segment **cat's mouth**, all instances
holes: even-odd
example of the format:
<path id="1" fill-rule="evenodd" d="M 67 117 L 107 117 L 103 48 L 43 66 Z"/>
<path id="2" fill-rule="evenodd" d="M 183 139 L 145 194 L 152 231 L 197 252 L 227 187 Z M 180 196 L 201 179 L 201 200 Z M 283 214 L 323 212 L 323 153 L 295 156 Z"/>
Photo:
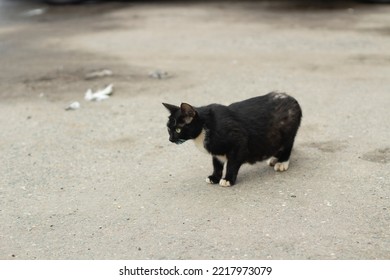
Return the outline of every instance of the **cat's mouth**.
<path id="1" fill-rule="evenodd" d="M 175 142 L 177 145 L 182 144 L 187 141 L 184 139 L 179 139 Z"/>

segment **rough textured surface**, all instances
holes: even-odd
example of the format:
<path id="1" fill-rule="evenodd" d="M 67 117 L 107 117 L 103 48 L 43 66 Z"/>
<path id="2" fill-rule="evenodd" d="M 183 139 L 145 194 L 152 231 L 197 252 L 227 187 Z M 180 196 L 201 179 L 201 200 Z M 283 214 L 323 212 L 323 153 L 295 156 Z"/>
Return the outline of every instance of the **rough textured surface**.
<path id="1" fill-rule="evenodd" d="M 389 182 L 390 116 L 390 6 L 356 4 L 351 2 L 325 6 L 308 1 L 198 2 L 145 2 L 59 7 L 50 7 L 41 14 L 32 16 L 28 10 L 43 7 L 35 3 L 1 0 L 0 5 L 0 126 L 1 130 L 0 197 L 0 259 L 390 259 L 390 186 Z M 276 172 L 265 163 L 242 167 L 235 187 L 228 188 L 207 184 L 204 180 L 211 172 L 211 157 L 199 152 L 191 142 L 178 146 L 169 143 L 165 126 L 167 113 L 161 102 L 201 105 L 216 102 L 225 104 L 273 91 L 284 91 L 296 97 L 303 109 L 303 119 L 287 172 Z M 108 100 L 93 103 L 82 100 L 87 88 L 99 88 L 111 83 L 115 84 L 116 92 Z M 112 75 L 90 80 L 85 80 L 86 74 L 102 69 L 111 69 Z M 164 79 L 149 78 L 149 74 L 157 69 L 170 74 Z M 74 100 L 81 103 L 80 110 L 68 111 L 63 109 Z"/>

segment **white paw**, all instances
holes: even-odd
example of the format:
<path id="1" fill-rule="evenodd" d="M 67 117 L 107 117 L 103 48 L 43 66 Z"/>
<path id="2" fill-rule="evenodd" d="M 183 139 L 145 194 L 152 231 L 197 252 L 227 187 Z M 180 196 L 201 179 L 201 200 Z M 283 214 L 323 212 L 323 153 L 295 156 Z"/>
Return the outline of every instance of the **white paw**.
<path id="1" fill-rule="evenodd" d="M 272 157 L 267 160 L 267 164 L 270 166 L 275 166 L 276 162 L 277 164 L 278 159 L 276 157 Z"/>
<path id="2" fill-rule="evenodd" d="M 210 184 L 214 184 L 213 183 L 210 179 L 211 178 L 206 178 L 206 183 Z"/>
<path id="3" fill-rule="evenodd" d="M 219 183 L 219 185 L 223 186 L 224 187 L 230 187 L 231 186 L 230 182 L 224 179 L 221 179 Z"/>
<path id="4" fill-rule="evenodd" d="M 289 161 L 285 161 L 287 162 L 277 162 L 274 166 L 274 170 L 277 171 L 281 171 L 279 172 L 286 171 L 289 167 Z"/>

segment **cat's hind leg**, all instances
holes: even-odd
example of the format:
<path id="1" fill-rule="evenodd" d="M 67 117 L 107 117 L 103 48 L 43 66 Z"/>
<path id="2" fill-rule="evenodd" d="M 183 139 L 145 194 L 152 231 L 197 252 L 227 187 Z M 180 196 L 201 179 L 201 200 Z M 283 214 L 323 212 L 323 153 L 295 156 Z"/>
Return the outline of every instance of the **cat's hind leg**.
<path id="1" fill-rule="evenodd" d="M 289 165 L 289 161 L 287 160 L 288 161 L 279 162 L 279 159 L 275 157 L 272 157 L 267 160 L 267 164 L 272 167 L 273 167 L 275 171 L 285 171 L 287 170 Z"/>
<path id="2" fill-rule="evenodd" d="M 213 167 L 214 169 L 213 174 L 206 178 L 206 182 L 210 184 L 218 184 L 220 181 L 222 177 L 224 164 L 217 158 L 213 156 Z"/>
<path id="3" fill-rule="evenodd" d="M 267 160 L 267 163 L 268 165 L 273 167 L 278 162 L 278 158 L 277 158 L 273 156 Z"/>
<path id="4" fill-rule="evenodd" d="M 274 169 L 275 171 L 279 171 L 281 172 L 286 171 L 289 167 L 289 160 L 287 161 L 282 162 L 278 162 L 274 165 Z"/>
<path id="5" fill-rule="evenodd" d="M 274 170 L 277 171 L 282 172 L 288 170 L 289 166 L 289 161 L 292 149 L 293 143 L 294 142 L 292 142 L 282 148 L 275 156 L 276 157 L 270 157 L 272 158 L 266 162 L 270 161 L 270 163 L 269 165 L 274 167 Z"/>

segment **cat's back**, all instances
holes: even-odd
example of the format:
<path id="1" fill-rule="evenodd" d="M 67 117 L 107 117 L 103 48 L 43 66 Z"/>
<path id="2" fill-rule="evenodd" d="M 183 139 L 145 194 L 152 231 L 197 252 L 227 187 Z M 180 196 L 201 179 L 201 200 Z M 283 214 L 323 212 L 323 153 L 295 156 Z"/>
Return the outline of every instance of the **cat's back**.
<path id="1" fill-rule="evenodd" d="M 290 124 L 295 123 L 295 126 L 299 125 L 302 114 L 301 109 L 296 99 L 286 93 L 272 92 L 265 95 L 255 97 L 238 102 L 233 103 L 227 107 L 245 123 L 262 122 L 260 123 L 272 125 L 278 123 Z"/>
<path id="2" fill-rule="evenodd" d="M 219 104 L 212 104 L 199 108 L 199 111 L 208 124 L 211 120 L 215 125 L 220 126 L 238 124 L 244 125 L 244 127 L 251 128 L 255 124 L 259 124 L 263 127 L 272 126 L 280 126 L 281 123 L 286 124 L 294 124 L 295 127 L 299 126 L 302 114 L 301 109 L 296 99 L 286 93 L 270 92 L 268 94 L 251 98 L 241 101 L 233 103 L 227 106 Z"/>
<path id="3" fill-rule="evenodd" d="M 273 92 L 268 93 L 268 94 L 251 98 L 241 101 L 233 103 L 227 107 L 232 110 L 237 112 L 242 111 L 250 112 L 251 110 L 255 111 L 264 110 L 268 110 L 276 106 L 283 104 L 298 104 L 296 100 L 291 96 L 285 93 Z"/>

